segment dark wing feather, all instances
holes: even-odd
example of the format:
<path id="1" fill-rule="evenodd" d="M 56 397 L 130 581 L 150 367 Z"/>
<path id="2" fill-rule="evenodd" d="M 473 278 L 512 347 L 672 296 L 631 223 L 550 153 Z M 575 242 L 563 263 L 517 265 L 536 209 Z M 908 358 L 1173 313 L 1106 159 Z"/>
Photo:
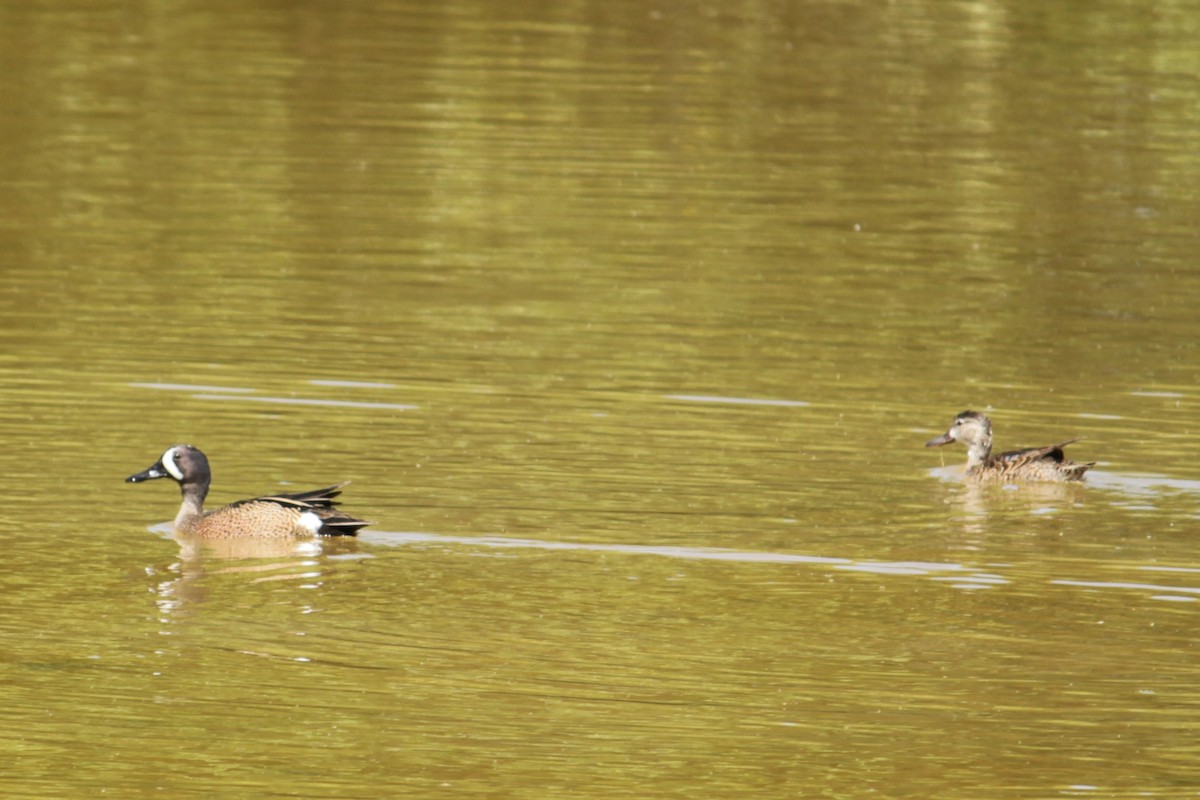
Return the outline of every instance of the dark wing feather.
<path id="1" fill-rule="evenodd" d="M 320 531 L 321 535 L 336 536 L 340 535 L 349 536 L 355 536 L 360 529 L 373 523 L 347 516 L 325 517 Z"/>
<path id="2" fill-rule="evenodd" d="M 266 496 L 238 501 L 230 504 L 230 507 L 256 502 L 270 502 L 285 506 L 307 509 L 331 509 L 339 504 L 332 499 L 341 494 L 341 489 L 349 482 L 344 482 L 324 488 L 295 493 Z"/>

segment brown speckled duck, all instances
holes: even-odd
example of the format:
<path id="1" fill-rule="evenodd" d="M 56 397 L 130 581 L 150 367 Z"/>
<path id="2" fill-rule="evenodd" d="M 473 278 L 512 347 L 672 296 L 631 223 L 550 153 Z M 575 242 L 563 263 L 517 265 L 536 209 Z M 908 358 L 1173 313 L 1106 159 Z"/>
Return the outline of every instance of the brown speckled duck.
<path id="1" fill-rule="evenodd" d="M 335 500 L 345 483 L 305 492 L 267 496 L 239 501 L 211 511 L 203 511 L 203 503 L 211 484 L 211 471 L 205 454 L 191 445 L 182 444 L 169 447 L 154 465 L 143 471 L 128 477 L 125 482 L 135 483 L 169 476 L 181 486 L 182 504 L 173 524 L 175 532 L 211 539 L 223 539 L 245 537 L 284 538 L 306 538 L 316 536 L 354 535 L 368 523 L 337 510 Z"/>
<path id="2" fill-rule="evenodd" d="M 946 433 L 927 442 L 925 447 L 937 447 L 957 441 L 968 446 L 966 479 L 973 482 L 1062 482 L 1082 480 L 1085 472 L 1096 462 L 1078 463 L 1067 460 L 1063 448 L 1079 439 L 1074 439 L 1048 446 L 1023 449 L 991 455 L 992 433 L 990 419 L 982 413 L 968 410 L 959 413 Z"/>

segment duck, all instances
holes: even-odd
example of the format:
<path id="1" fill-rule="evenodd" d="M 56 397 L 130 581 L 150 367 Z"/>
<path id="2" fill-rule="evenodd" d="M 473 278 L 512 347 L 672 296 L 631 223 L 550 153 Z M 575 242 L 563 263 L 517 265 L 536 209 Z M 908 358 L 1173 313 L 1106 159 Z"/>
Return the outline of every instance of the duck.
<path id="1" fill-rule="evenodd" d="M 169 477 L 179 484 L 182 497 L 181 507 L 173 523 L 173 532 L 205 539 L 226 539 L 250 537 L 279 538 L 310 538 L 318 536 L 353 536 L 370 523 L 337 510 L 335 500 L 346 482 L 304 492 L 265 496 L 238 501 L 207 512 L 203 507 L 213 476 L 207 457 L 200 449 L 188 444 L 177 444 L 168 448 L 152 466 L 125 479 L 128 484 Z"/>
<path id="2" fill-rule="evenodd" d="M 979 412 L 968 410 L 959 413 L 945 433 L 925 443 L 926 447 L 942 446 L 957 441 L 967 446 L 966 479 L 974 483 L 994 482 L 1014 483 L 1021 482 L 1070 482 L 1083 480 L 1085 473 L 1097 462 L 1077 463 L 1066 459 L 1064 448 L 1080 439 L 1072 439 L 1056 444 L 992 454 L 992 428 L 990 418 Z"/>

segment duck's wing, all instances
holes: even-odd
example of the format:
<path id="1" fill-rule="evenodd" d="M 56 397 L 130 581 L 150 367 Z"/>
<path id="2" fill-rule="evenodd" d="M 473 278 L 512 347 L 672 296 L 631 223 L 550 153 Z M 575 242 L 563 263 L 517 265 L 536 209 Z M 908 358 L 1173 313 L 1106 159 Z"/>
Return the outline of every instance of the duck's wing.
<path id="1" fill-rule="evenodd" d="M 1004 452 L 991 457 L 992 462 L 1009 469 L 1013 468 L 1019 465 L 1038 461 L 1047 460 L 1062 464 L 1066 462 L 1064 448 L 1068 445 L 1078 441 L 1084 437 L 1078 437 L 1057 444 L 1040 447 L 1034 447 Z"/>
<path id="2" fill-rule="evenodd" d="M 341 494 L 341 490 L 349 481 L 322 488 L 303 492 L 258 497 L 240 501 L 230 504 L 234 506 L 257 502 L 269 502 L 284 506 L 305 509 L 333 509 L 338 503 L 333 500 Z"/>

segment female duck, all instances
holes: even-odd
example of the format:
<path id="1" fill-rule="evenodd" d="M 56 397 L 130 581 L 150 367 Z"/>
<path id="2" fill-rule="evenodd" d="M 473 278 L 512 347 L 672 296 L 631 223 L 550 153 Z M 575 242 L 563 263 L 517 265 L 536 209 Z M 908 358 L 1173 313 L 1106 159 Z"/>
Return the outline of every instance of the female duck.
<path id="1" fill-rule="evenodd" d="M 135 483 L 169 476 L 179 484 L 183 502 L 172 526 L 176 532 L 212 539 L 247 537 L 298 538 L 319 535 L 353 535 L 369 523 L 336 510 L 334 500 L 344 483 L 306 492 L 268 496 L 239 501 L 212 511 L 203 511 L 203 504 L 211 482 L 211 471 L 206 456 L 192 445 L 181 444 L 169 447 L 154 465 L 127 478 L 126 482 Z"/>
<path id="2" fill-rule="evenodd" d="M 1078 463 L 1067 460 L 1063 448 L 1079 439 L 1074 439 L 1050 446 L 1023 449 L 991 455 L 992 439 L 991 423 L 988 417 L 978 412 L 968 410 L 959 413 L 946 433 L 927 442 L 926 447 L 942 446 L 958 440 L 968 447 L 966 479 L 973 482 L 1062 482 L 1082 480 L 1085 472 L 1097 462 Z"/>

